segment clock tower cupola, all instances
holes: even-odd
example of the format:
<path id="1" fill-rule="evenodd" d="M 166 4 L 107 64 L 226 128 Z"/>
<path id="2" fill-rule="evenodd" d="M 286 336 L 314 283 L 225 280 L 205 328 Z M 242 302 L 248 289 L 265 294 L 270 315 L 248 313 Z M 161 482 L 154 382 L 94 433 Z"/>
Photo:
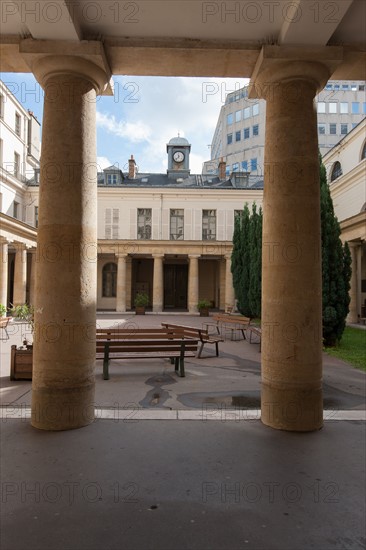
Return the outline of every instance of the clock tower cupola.
<path id="1" fill-rule="evenodd" d="M 183 138 L 178 135 L 178 137 L 172 138 L 167 145 L 168 161 L 168 168 L 167 172 L 168 176 L 173 179 L 182 178 L 186 178 L 190 175 L 189 158 L 191 146 L 187 140 Z"/>

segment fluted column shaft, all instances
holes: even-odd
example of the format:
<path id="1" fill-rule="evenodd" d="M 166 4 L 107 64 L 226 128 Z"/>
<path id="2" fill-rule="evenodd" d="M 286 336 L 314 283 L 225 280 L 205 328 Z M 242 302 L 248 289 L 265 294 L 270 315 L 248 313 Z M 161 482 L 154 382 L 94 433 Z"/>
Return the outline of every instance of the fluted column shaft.
<path id="1" fill-rule="evenodd" d="M 199 296 L 199 269 L 198 262 L 200 255 L 189 255 L 189 268 L 188 291 L 188 308 L 190 313 L 197 313 L 197 304 Z"/>
<path id="2" fill-rule="evenodd" d="M 153 312 L 161 312 L 163 309 L 164 287 L 163 272 L 163 261 L 164 255 L 159 255 L 153 254 L 154 261 L 153 284 Z"/>
<path id="3" fill-rule="evenodd" d="M 117 255 L 118 260 L 117 275 L 117 289 L 116 310 L 118 312 L 126 312 L 126 266 L 127 254 L 123 255 Z"/>
<path id="4" fill-rule="evenodd" d="M 0 244 L 1 246 L 1 256 L 0 260 L 1 264 L 0 272 L 1 276 L 0 285 L 0 304 L 1 304 L 7 307 L 8 283 L 8 242 L 3 240 Z"/>
<path id="5" fill-rule="evenodd" d="M 14 280 L 13 303 L 14 305 L 18 305 L 25 304 L 26 300 L 26 293 L 27 271 L 27 251 L 24 245 L 17 243 L 16 248 L 15 260 L 14 269 Z"/>

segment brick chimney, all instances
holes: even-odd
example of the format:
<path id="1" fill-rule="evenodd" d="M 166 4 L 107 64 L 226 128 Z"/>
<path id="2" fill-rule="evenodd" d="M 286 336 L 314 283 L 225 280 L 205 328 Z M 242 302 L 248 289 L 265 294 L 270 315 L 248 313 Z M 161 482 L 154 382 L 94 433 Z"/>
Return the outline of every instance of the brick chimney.
<path id="1" fill-rule="evenodd" d="M 133 155 L 131 153 L 131 157 L 128 162 L 129 166 L 129 170 L 128 175 L 129 179 L 135 179 L 136 177 L 136 162 L 134 159 Z"/>
<path id="2" fill-rule="evenodd" d="M 224 161 L 222 157 L 221 158 L 218 166 L 219 178 L 221 180 L 225 180 L 226 178 L 226 162 Z"/>

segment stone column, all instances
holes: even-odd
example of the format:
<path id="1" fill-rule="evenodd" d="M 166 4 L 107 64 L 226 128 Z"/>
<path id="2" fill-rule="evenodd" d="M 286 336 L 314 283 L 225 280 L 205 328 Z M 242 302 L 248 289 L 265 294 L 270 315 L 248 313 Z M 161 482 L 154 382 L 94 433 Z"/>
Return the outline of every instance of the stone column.
<path id="1" fill-rule="evenodd" d="M 198 263 L 199 255 L 189 255 L 189 269 L 188 292 L 188 308 L 190 313 L 197 313 L 197 304 L 199 296 L 199 272 Z"/>
<path id="2" fill-rule="evenodd" d="M 163 274 L 163 262 L 164 254 L 153 254 L 154 261 L 153 284 L 153 312 L 161 312 L 163 309 L 164 285 Z"/>
<path id="3" fill-rule="evenodd" d="M 118 312 L 126 312 L 126 266 L 127 254 L 116 255 L 118 260 L 117 275 L 117 289 L 116 310 Z"/>
<path id="4" fill-rule="evenodd" d="M 8 241 L 4 240 L 0 242 L 1 248 L 1 259 L 0 257 L 1 265 L 1 269 L 0 292 L 0 304 L 1 304 L 7 307 L 8 303 L 8 298 L 7 300 L 8 292 Z"/>
<path id="5" fill-rule="evenodd" d="M 27 270 L 27 251 L 25 246 L 21 243 L 15 243 L 16 249 L 14 269 L 14 280 L 13 303 L 15 306 L 18 305 L 25 304 L 26 300 L 26 292 Z"/>
<path id="6" fill-rule="evenodd" d="M 235 300 L 235 295 L 234 291 L 232 275 L 231 270 L 231 254 L 225 256 L 226 262 L 226 267 L 225 290 L 225 311 L 228 311 L 228 308 L 234 308 Z"/>
<path id="7" fill-rule="evenodd" d="M 278 47 L 264 47 L 255 71 L 255 90 L 257 95 L 266 99 L 266 120 L 263 240 L 262 266 L 262 371 L 261 418 L 263 423 L 274 428 L 292 431 L 311 431 L 321 428 L 323 423 L 322 380 L 322 310 L 320 234 L 320 197 L 317 119 L 314 103 L 315 94 L 326 84 L 330 74 L 325 66 L 317 62 L 317 54 L 313 51 L 308 62 L 296 57 L 290 47 L 286 59 Z"/>
<path id="8" fill-rule="evenodd" d="M 31 261 L 30 278 L 29 300 L 31 305 L 35 306 L 35 294 L 36 272 L 37 259 L 36 248 L 29 250 L 30 254 Z"/>
<path id="9" fill-rule="evenodd" d="M 357 268 L 358 264 L 357 259 L 357 254 L 359 246 L 357 243 L 349 242 L 348 243 L 350 250 L 352 262 L 351 268 L 352 270 L 349 295 L 350 296 L 349 313 L 347 317 L 347 323 L 358 323 L 358 299 L 357 295 L 358 293 Z"/>
<path id="10" fill-rule="evenodd" d="M 32 405 L 32 426 L 47 430 L 63 430 L 77 428 L 91 423 L 94 418 L 94 384 L 96 309 L 96 262 L 90 259 L 97 247 L 97 178 L 96 155 L 96 94 L 102 92 L 107 82 L 106 72 L 94 61 L 96 45 L 79 45 L 84 54 L 89 52 L 90 56 L 77 57 L 76 46 L 64 44 L 65 55 L 34 55 L 30 57 L 31 68 L 45 91 L 42 139 L 41 182 L 39 201 L 38 258 L 36 288 L 36 303 L 33 366 Z M 31 43 L 28 48 L 42 47 Z"/>

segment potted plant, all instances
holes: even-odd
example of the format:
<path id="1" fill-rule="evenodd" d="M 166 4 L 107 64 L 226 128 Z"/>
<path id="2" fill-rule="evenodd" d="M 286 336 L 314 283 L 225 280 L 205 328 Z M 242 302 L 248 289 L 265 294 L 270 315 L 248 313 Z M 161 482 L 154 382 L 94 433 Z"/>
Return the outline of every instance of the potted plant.
<path id="1" fill-rule="evenodd" d="M 149 296 L 145 293 L 141 292 L 136 294 L 134 301 L 136 315 L 144 315 L 145 313 L 145 309 L 149 304 Z"/>
<path id="2" fill-rule="evenodd" d="M 209 316 L 209 309 L 211 306 L 211 302 L 207 300 L 203 299 L 204 300 L 199 300 L 197 304 L 197 309 L 199 310 L 200 314 L 200 316 Z"/>
<path id="3" fill-rule="evenodd" d="M 7 313 L 7 309 L 5 305 L 1 304 L 0 305 L 0 317 L 5 317 Z"/>
<path id="4" fill-rule="evenodd" d="M 19 347 L 15 345 L 11 345 L 11 355 L 10 378 L 12 380 L 32 380 L 33 350 L 33 344 L 27 339 L 27 332 L 22 330 L 22 344 L 24 345 Z M 29 324 L 31 328 L 32 335 L 34 331 L 34 309 L 33 305 L 23 304 L 15 306 L 13 305 L 10 311 L 14 318 L 21 322 Z"/>

